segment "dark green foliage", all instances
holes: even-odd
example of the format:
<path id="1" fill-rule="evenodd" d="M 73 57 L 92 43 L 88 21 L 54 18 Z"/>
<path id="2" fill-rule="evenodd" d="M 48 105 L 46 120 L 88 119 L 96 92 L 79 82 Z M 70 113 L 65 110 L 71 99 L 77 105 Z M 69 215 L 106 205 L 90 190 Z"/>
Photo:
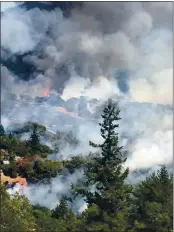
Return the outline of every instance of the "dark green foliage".
<path id="1" fill-rule="evenodd" d="M 37 232 L 76 232 L 80 232 L 78 229 L 78 225 L 80 224 L 76 217 L 73 213 L 64 219 L 62 219 L 62 217 L 58 219 L 50 215 L 49 211 L 48 211 L 44 208 L 37 208 L 33 211 L 37 226 Z"/>
<path id="2" fill-rule="evenodd" d="M 49 179 L 56 176 L 60 171 L 61 173 L 62 167 L 61 162 L 57 161 L 41 160 L 39 160 L 35 162 L 32 168 L 29 173 L 26 169 L 27 177 L 30 173 L 30 180 L 37 181 L 43 180 L 45 179 Z"/>
<path id="3" fill-rule="evenodd" d="M 27 199 L 23 196 L 16 195 L 12 198 L 10 198 L 9 194 L 8 194 L 5 189 L 1 184 L 0 188 L 1 204 L 0 225 L 0 231 L 3 232 L 12 232 L 16 231 L 20 232 L 29 231 L 34 231 L 36 227 L 36 224 L 31 205 Z"/>
<path id="4" fill-rule="evenodd" d="M 37 151 L 38 154 L 42 154 L 43 158 L 46 158 L 48 154 L 54 153 L 53 152 L 53 150 L 49 147 L 47 145 L 39 144 L 37 147 L 38 150 Z"/>
<path id="5" fill-rule="evenodd" d="M 52 216 L 47 213 L 49 212 L 47 212 L 41 208 L 39 209 L 37 209 L 37 208 L 33 210 L 33 214 L 35 218 L 36 222 L 36 229 L 37 227 L 36 231 L 39 232 L 58 232 L 60 231 L 59 222 L 59 221 L 55 220 L 57 219 L 50 217 Z"/>
<path id="6" fill-rule="evenodd" d="M 38 210 L 43 211 L 41 212 L 48 216 L 52 216 L 51 210 L 44 206 L 42 206 L 38 204 L 33 206 L 33 210 Z"/>
<path id="7" fill-rule="evenodd" d="M 34 162 L 29 162 L 31 163 L 28 163 L 25 167 L 23 171 L 24 172 L 20 174 L 23 174 L 21 175 L 27 178 L 28 180 L 32 180 L 30 179 L 34 178 L 35 174 L 34 169 Z"/>
<path id="8" fill-rule="evenodd" d="M 82 214 L 77 216 L 68 206 L 67 201 L 70 200 L 73 205 L 71 197 L 63 197 L 53 211 L 40 205 L 32 206 L 24 196 L 16 195 L 12 200 L 2 185 L 1 188 L 1 205 L 0 228 L 2 232 L 25 231 L 48 232 L 118 232 L 172 232 L 173 220 L 173 178 L 169 174 L 166 167 L 162 166 L 160 170 L 134 186 L 126 185 L 125 180 L 128 174 L 128 169 L 122 169 L 125 159 L 122 153 L 122 147 L 119 146 L 118 139 L 118 134 L 114 130 L 118 128 L 119 112 L 118 107 L 109 101 L 102 114 L 103 122 L 100 124 L 101 128 L 101 135 L 104 140 L 102 144 L 96 144 L 90 141 L 90 145 L 97 148 L 97 153 L 88 155 L 87 157 L 79 156 L 72 157 L 71 160 L 59 161 L 54 161 L 46 159 L 48 154 L 53 152 L 48 146 L 40 144 L 39 138 L 45 132 L 45 128 L 38 124 L 29 122 L 22 131 L 32 131 L 30 141 L 22 141 L 13 134 L 5 135 L 1 126 L 0 147 L 2 160 L 9 160 L 10 164 L 5 164 L 1 163 L 1 168 L 5 175 L 12 177 L 19 175 L 27 178 L 27 182 L 37 183 L 42 181 L 48 183 L 52 177 L 56 176 L 60 174 L 65 176 L 70 173 L 74 173 L 78 169 L 84 169 L 85 179 L 77 181 L 77 185 L 73 187 L 75 195 L 83 196 L 88 204 L 87 208 Z M 73 133 L 59 133 L 53 138 L 53 144 L 60 150 L 63 143 L 74 146 L 78 144 L 76 139 Z M 17 155 L 27 158 L 25 164 L 17 165 L 15 159 Z"/>
<path id="9" fill-rule="evenodd" d="M 33 131 L 34 127 L 38 128 L 37 129 L 38 136 L 39 135 L 44 135 L 46 131 L 46 127 L 37 123 L 29 121 L 27 122 L 26 123 L 21 125 L 22 124 L 17 124 L 16 127 L 17 127 L 14 131 L 13 129 L 13 134 L 19 135 L 21 134 L 28 133 L 32 131 Z"/>
<path id="10" fill-rule="evenodd" d="M 10 149 L 14 151 L 18 156 L 23 156 L 30 153 L 34 153 L 32 154 L 39 153 L 39 154 L 46 153 L 42 155 L 46 158 L 46 154 L 50 154 L 53 153 L 52 148 L 51 150 L 48 146 L 40 144 L 40 136 L 44 135 L 46 130 L 46 127 L 36 123 L 32 122 L 29 121 L 22 126 L 20 125 L 18 126 L 19 128 L 13 131 L 14 136 L 15 135 L 18 135 L 31 132 L 31 135 L 29 141 L 20 141 L 20 137 L 19 136 L 17 137 L 12 136 L 12 132 L 10 132 L 8 138 L 7 138 L 4 139 L 0 144 L 1 144 L 1 148 L 6 149 Z M 7 139 L 11 139 L 11 141 Z"/>
<path id="11" fill-rule="evenodd" d="M 9 165 L 3 165 L 2 170 L 3 168 L 3 171 L 6 176 L 10 176 L 11 178 L 15 178 L 16 177 L 18 172 L 18 168 L 16 164 L 17 163 L 12 162 L 14 163 L 10 163 Z"/>
<path id="12" fill-rule="evenodd" d="M 2 166 L 2 169 L 5 175 L 12 177 L 10 178 L 14 178 L 16 177 L 18 172 L 18 168 L 15 161 L 15 156 L 12 152 L 11 154 L 8 154 L 8 156 L 10 164 L 6 164 Z"/>
<path id="13" fill-rule="evenodd" d="M 9 155 L 8 153 L 9 161 L 12 165 L 13 164 L 15 163 L 15 155 L 12 151 Z"/>
<path id="14" fill-rule="evenodd" d="M 39 137 L 37 133 L 37 125 L 35 125 L 34 124 L 32 133 L 30 137 L 29 143 L 32 148 L 33 152 L 37 152 L 39 144 L 40 144 Z"/>
<path id="15" fill-rule="evenodd" d="M 11 132 L 10 131 L 9 138 L 10 139 L 14 138 L 13 137 Z"/>
<path id="16" fill-rule="evenodd" d="M 0 124 L 0 136 L 4 136 L 5 134 L 5 130 L 2 124 Z"/>
<path id="17" fill-rule="evenodd" d="M 97 230 L 96 229 L 90 231 L 115 231 L 117 230 L 122 231 L 123 228 L 126 228 L 126 222 L 128 213 L 127 211 L 129 195 L 132 189 L 127 185 L 124 182 L 128 174 L 128 169 L 124 170 L 121 165 L 127 160 L 123 156 L 121 151 L 122 147 L 119 147 L 118 142 L 118 133 L 116 133 L 114 129 L 118 127 L 117 121 L 120 120 L 119 115 L 119 110 L 116 105 L 109 101 L 107 106 L 104 108 L 102 116 L 104 122 L 99 124 L 101 127 L 101 135 L 105 141 L 103 143 L 98 145 L 90 141 L 91 146 L 102 149 L 100 156 L 94 157 L 92 162 L 86 166 L 85 172 L 86 182 L 84 183 L 85 187 L 79 186 L 73 186 L 73 189 L 76 191 L 77 195 L 81 195 L 85 197 L 85 199 L 89 206 L 89 211 L 91 207 L 97 207 L 98 217 L 94 216 L 90 223 L 97 220 L 105 222 L 107 229 L 103 229 Z M 123 223 L 121 228 L 119 225 L 118 220 L 121 216 Z M 106 218 L 108 220 L 106 223 Z"/>
<path id="18" fill-rule="evenodd" d="M 88 158 L 81 156 L 75 156 L 70 159 L 72 160 L 67 160 L 63 161 L 63 164 L 65 168 L 67 168 L 69 173 L 74 173 L 77 169 L 84 168 L 87 164 L 89 162 Z"/>
<path id="19" fill-rule="evenodd" d="M 9 153 L 13 152 L 15 154 L 19 156 L 23 156 L 28 153 L 29 153 L 29 149 L 26 146 L 26 142 L 24 141 L 20 141 L 18 138 L 14 137 L 5 136 L 0 138 L 0 149 L 5 149 L 9 151 Z"/>
<path id="20" fill-rule="evenodd" d="M 77 147 L 78 143 L 79 145 L 79 141 L 76 137 L 72 131 L 71 131 L 67 133 L 68 132 L 62 132 L 58 131 L 55 136 L 53 136 L 49 138 L 48 138 L 53 145 L 54 146 L 54 150 L 57 152 L 61 151 L 61 150 L 67 146 L 71 146 L 73 148 Z"/>
<path id="21" fill-rule="evenodd" d="M 52 210 L 52 217 L 59 219 L 67 219 L 71 211 L 69 210 L 68 205 L 66 201 L 67 200 L 61 199 L 59 204 L 58 204 L 54 210 Z"/>
<path id="22" fill-rule="evenodd" d="M 42 156 L 46 156 L 46 154 L 51 154 L 53 151 L 46 145 L 39 144 L 36 146 L 31 146 L 30 141 L 22 141 L 18 138 L 13 136 L 12 137 L 6 136 L 2 136 L 4 137 L 0 137 L 0 149 L 3 149 L 8 150 L 9 154 L 10 153 L 12 152 L 18 156 L 25 156 L 29 154 L 45 154 Z M 34 147 L 34 152 L 33 150 Z"/>
<path id="23" fill-rule="evenodd" d="M 156 173 L 154 173 L 144 181 L 137 185 L 134 191 L 134 195 L 132 211 L 131 215 L 131 223 L 137 224 L 149 231 L 169 232 L 172 231 L 173 221 L 173 180 L 170 176 L 165 166 L 162 166 L 160 170 Z M 140 229 L 134 231 L 142 231 Z"/>
<path id="24" fill-rule="evenodd" d="M 76 216 L 68 206 L 67 202 L 65 198 L 64 196 L 60 201 L 60 203 L 56 206 L 54 210 L 52 210 L 52 217 L 58 220 L 60 224 L 61 222 L 64 227 L 65 231 L 76 232 L 80 231 L 78 230 L 79 228 L 80 223 Z M 62 231 L 61 229 L 60 231 Z"/>

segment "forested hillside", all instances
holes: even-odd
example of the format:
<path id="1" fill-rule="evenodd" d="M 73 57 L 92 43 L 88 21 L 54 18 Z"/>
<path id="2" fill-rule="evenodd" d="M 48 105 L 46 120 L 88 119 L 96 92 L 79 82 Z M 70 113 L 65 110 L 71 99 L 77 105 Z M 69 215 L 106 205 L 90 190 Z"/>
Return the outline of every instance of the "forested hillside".
<path id="1" fill-rule="evenodd" d="M 117 131 L 120 119 L 119 115 L 120 111 L 117 105 L 109 100 L 102 113 L 102 122 L 99 124 L 101 128 L 102 144 L 95 144 L 95 141 L 90 141 L 89 145 L 96 149 L 96 153 L 91 153 L 87 156 L 74 156 L 69 160 L 51 160 L 48 155 L 58 152 L 61 147 L 62 141 L 74 144 L 75 147 L 79 141 L 73 136 L 73 132 L 67 134 L 59 132 L 56 136 L 49 137 L 46 133 L 46 128 L 36 123 L 29 122 L 17 131 L 7 132 L 1 124 L 0 129 L 1 169 L 4 175 L 12 179 L 18 176 L 25 178 L 28 186 L 31 184 L 38 185 L 42 182 L 46 186 L 55 176 L 71 174 L 80 169 L 84 170 L 84 178 L 71 186 L 71 196 L 68 193 L 57 199 L 57 206 L 52 210 L 47 208 L 42 205 L 32 205 L 25 195 L 17 193 L 15 195 L 10 193 L 9 189 L 13 188 L 15 183 L 8 183 L 1 178 L 1 209 L 0 228 L 2 232 L 12 232 L 16 231 L 23 232 L 33 231 L 42 232 L 110 232 L 110 231 L 117 232 L 172 232 L 173 222 L 173 179 L 165 166 L 163 166 L 144 180 L 131 186 L 127 181 L 129 174 L 129 168 L 125 168 L 126 157 L 124 157 L 123 148 L 119 146 L 119 139 Z M 71 206 L 75 199 L 80 197 L 85 200 L 87 207 L 82 213 L 77 213 Z M 54 141 L 54 146 L 50 148 L 48 145 L 44 145 L 42 141 L 43 136 L 49 141 Z M 29 133 L 29 138 L 25 140 L 21 138 L 20 133 Z M 29 188 L 26 185 L 22 188 Z"/>

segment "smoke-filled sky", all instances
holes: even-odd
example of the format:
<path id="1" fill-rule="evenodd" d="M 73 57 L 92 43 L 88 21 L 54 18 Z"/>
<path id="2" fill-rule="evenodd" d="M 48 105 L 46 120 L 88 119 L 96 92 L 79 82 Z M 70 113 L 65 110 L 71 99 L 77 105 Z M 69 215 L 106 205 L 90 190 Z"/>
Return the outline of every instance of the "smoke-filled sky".
<path id="1" fill-rule="evenodd" d="M 63 94 L 64 98 L 74 97 L 80 94 L 87 95 L 91 97 L 103 97 L 115 93 L 118 85 L 120 91 L 126 92 L 131 100 L 141 102 L 172 103 L 172 3 L 161 2 L 157 3 L 106 2 L 85 2 L 80 10 L 76 8 L 71 10 L 71 15 L 67 18 L 63 17 L 63 13 L 58 7 L 51 11 L 47 11 L 36 8 L 27 11 L 26 9 L 19 6 L 10 10 L 6 10 L 2 16 L 1 22 L 2 36 L 1 34 L 2 56 L 4 59 L 10 56 L 14 59 L 16 55 L 25 55 L 23 59 L 27 62 L 35 67 L 37 71 L 27 74 L 32 78 L 36 78 L 42 89 L 46 78 L 51 88 L 59 91 L 60 87 L 64 87 Z M 10 3 L 2 3 L 3 8 Z M 102 93 L 98 89 L 102 89 Z"/>
<path id="2" fill-rule="evenodd" d="M 64 100 L 74 97 L 86 96 L 90 99 L 97 98 L 102 106 L 109 96 L 116 100 L 121 99 L 120 104 L 122 120 L 120 124 L 121 143 L 131 150 L 127 163 L 131 170 L 139 168 L 154 168 L 162 164 L 170 164 L 172 160 L 172 132 L 173 128 L 172 117 L 173 112 L 172 103 L 173 86 L 172 53 L 173 49 L 172 38 L 172 18 L 173 6 L 171 2 L 85 2 L 79 7 L 72 8 L 67 18 L 59 8 L 48 11 L 35 7 L 27 11 L 21 4 L 9 10 L 6 2 L 2 4 L 3 13 L 1 20 L 1 47 L 3 60 L 11 59 L 15 62 L 18 55 L 22 56 L 23 62 L 33 66 L 33 71 L 27 73 L 27 81 L 5 65 L 1 67 L 2 89 L 10 91 L 17 95 L 27 93 L 34 97 L 42 95 L 45 88 L 49 88 L 59 93 Z M 88 153 L 88 140 L 99 141 L 99 127 L 88 124 L 81 126 L 77 136 L 82 140 L 82 144 L 78 151 Z M 20 119 L 32 111 L 21 108 L 16 117 Z M 44 116 L 51 120 L 49 107 Z M 67 146 L 66 154 L 72 149 Z"/>

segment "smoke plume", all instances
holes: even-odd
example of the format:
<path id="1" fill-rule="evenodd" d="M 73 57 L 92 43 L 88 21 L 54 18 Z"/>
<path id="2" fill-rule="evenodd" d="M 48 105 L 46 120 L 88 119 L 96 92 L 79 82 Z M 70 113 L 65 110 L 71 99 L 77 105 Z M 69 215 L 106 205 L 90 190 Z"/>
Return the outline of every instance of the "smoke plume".
<path id="1" fill-rule="evenodd" d="M 72 8 L 70 14 L 66 18 L 63 11 L 58 7 L 50 11 L 36 7 L 28 10 L 20 5 L 11 9 L 3 10 L 1 21 L 1 51 L 3 64 L 1 68 L 2 86 L 2 101 L 10 102 L 9 93 L 13 93 L 17 96 L 16 105 L 12 104 L 11 109 L 3 108 L 2 124 L 8 127 L 12 119 L 24 122 L 31 119 L 41 123 L 49 124 L 50 130 L 54 132 L 65 129 L 64 124 L 75 125 L 77 129 L 75 133 L 80 142 L 79 146 L 75 149 L 68 145 L 62 149 L 61 154 L 54 154 L 54 158 L 59 159 L 63 154 L 63 159 L 69 159 L 71 153 L 76 154 L 88 155 L 91 150 L 88 145 L 88 141 L 101 142 L 100 131 L 98 124 L 98 119 L 93 120 L 95 116 L 100 114 L 99 109 L 101 109 L 105 101 L 110 97 L 119 102 L 121 113 L 121 118 L 119 130 L 120 142 L 129 153 L 126 164 L 130 169 L 131 173 L 139 169 L 146 169 L 151 170 L 143 174 L 145 176 L 151 171 L 156 169 L 163 164 L 171 165 L 172 161 L 172 135 L 173 127 L 172 116 L 173 112 L 172 101 L 173 86 L 172 63 L 172 18 L 173 6 L 170 2 L 84 2 L 80 8 Z M 90 121 L 74 121 L 68 118 L 65 124 L 64 115 L 61 121 L 56 119 L 56 113 L 53 109 L 52 103 L 39 105 L 19 102 L 20 95 L 27 93 L 32 99 L 38 96 L 43 96 L 44 89 L 48 89 L 55 94 L 59 94 L 66 104 L 69 100 L 69 108 L 77 108 L 75 104 L 81 96 L 85 96 L 85 103 L 92 116 Z M 60 177 L 52 181 L 51 187 L 38 186 L 36 195 L 32 195 L 33 186 L 29 187 L 27 195 L 32 203 L 41 203 L 49 207 L 59 198 L 55 194 L 70 191 L 69 187 L 65 187 Z M 68 183 L 77 179 L 79 174 L 67 177 Z M 140 178 L 138 172 L 131 175 L 132 180 Z M 45 196 L 47 187 L 51 189 L 52 193 Z"/>

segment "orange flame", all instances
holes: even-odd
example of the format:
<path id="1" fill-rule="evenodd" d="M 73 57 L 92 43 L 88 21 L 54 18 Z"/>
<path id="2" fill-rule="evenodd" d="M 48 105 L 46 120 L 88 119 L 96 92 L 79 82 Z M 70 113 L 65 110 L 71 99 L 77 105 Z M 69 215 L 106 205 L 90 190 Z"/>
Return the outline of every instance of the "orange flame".
<path id="1" fill-rule="evenodd" d="M 67 111 L 64 107 L 56 107 L 55 109 L 59 111 L 60 112 L 64 113 L 76 118 L 83 120 L 85 120 L 85 118 L 80 117 L 77 113 L 73 112 L 71 112 Z"/>
<path id="2" fill-rule="evenodd" d="M 1 170 L 0 176 L 0 180 L 1 178 L 2 183 L 7 182 L 11 184 L 13 183 L 17 183 L 21 185 L 22 186 L 27 186 L 27 183 L 26 178 L 23 178 L 19 176 L 15 177 L 17 178 L 12 178 L 9 176 L 5 176 Z"/>
<path id="3" fill-rule="evenodd" d="M 48 88 L 44 90 L 44 96 L 49 96 L 50 94 L 50 89 Z"/>

